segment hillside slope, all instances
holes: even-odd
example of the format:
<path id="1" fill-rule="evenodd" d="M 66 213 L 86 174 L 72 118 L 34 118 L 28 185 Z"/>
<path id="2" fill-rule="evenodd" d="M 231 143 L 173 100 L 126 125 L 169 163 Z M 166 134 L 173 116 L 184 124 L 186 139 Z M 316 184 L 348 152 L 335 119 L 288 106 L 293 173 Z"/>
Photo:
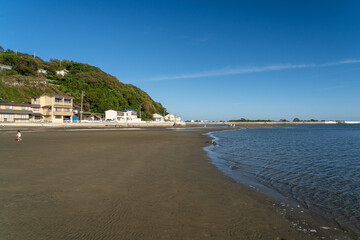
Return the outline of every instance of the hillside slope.
<path id="1" fill-rule="evenodd" d="M 145 120 L 150 119 L 153 113 L 163 114 L 165 110 L 161 104 L 155 101 L 145 92 L 139 88 L 131 84 L 125 84 L 121 82 L 115 77 L 102 71 L 100 68 L 87 64 L 66 60 L 51 59 L 47 61 L 42 60 L 41 58 L 18 52 L 16 53 L 9 49 L 4 52 L 0 46 L 0 64 L 10 65 L 13 69 L 0 71 L 0 97 L 4 101 L 13 101 L 30 102 L 31 96 L 38 95 L 44 93 L 59 93 L 68 94 L 74 97 L 74 103 L 80 106 L 80 100 L 81 92 L 85 90 L 84 105 L 84 111 L 95 112 L 101 113 L 108 109 L 121 110 L 131 108 L 139 112 L 141 103 L 142 118 Z M 65 76 L 57 75 L 55 71 L 65 69 L 69 72 Z M 45 69 L 48 74 L 42 74 L 37 72 L 38 69 Z"/>

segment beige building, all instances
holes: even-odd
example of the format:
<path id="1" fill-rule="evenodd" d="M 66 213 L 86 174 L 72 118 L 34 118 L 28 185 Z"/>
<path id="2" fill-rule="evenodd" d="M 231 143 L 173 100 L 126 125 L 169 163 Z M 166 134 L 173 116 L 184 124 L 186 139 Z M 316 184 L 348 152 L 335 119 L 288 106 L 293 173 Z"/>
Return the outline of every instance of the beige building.
<path id="1" fill-rule="evenodd" d="M 40 112 L 40 105 L 26 103 L 14 102 L 4 102 L 0 101 L 0 122 L 33 122 L 40 121 L 42 116 Z"/>
<path id="2" fill-rule="evenodd" d="M 169 114 L 164 117 L 165 121 L 176 122 L 181 122 L 182 120 L 180 116 L 177 116 L 173 114 Z"/>
<path id="3" fill-rule="evenodd" d="M 153 121 L 160 122 L 164 122 L 164 117 L 162 115 L 155 113 L 152 117 Z"/>
<path id="4" fill-rule="evenodd" d="M 38 96 L 34 96 L 31 100 L 31 103 L 34 104 L 39 105 L 39 111 L 42 115 L 42 120 L 47 122 L 58 123 L 68 122 L 72 122 L 73 111 L 73 99 L 71 96 L 59 94 L 52 94 L 46 93 Z"/>

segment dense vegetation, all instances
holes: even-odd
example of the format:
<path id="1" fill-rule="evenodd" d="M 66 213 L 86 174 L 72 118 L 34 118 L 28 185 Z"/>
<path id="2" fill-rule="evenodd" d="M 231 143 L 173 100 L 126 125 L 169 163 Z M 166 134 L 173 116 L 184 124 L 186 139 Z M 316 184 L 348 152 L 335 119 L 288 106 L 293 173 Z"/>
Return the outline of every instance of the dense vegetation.
<path id="1" fill-rule="evenodd" d="M 294 118 L 293 121 L 294 122 L 318 122 L 319 120 L 314 119 L 306 120 L 302 120 L 298 118 Z M 322 121 L 324 121 L 323 119 Z"/>
<path id="2" fill-rule="evenodd" d="M 272 120 L 252 120 L 248 119 L 242 118 L 240 119 L 234 120 L 230 120 L 227 122 L 272 122 Z"/>
<path id="3" fill-rule="evenodd" d="M 145 92 L 133 85 L 120 82 L 117 78 L 104 72 L 100 69 L 91 65 L 67 60 L 50 59 L 49 61 L 45 61 L 40 58 L 31 55 L 4 49 L 0 46 L 0 64 L 10 65 L 13 69 L 0 71 L 0 97 L 5 101 L 16 101 L 29 102 L 32 96 L 44 93 L 61 93 L 68 94 L 74 97 L 75 104 L 80 105 L 81 92 L 85 90 L 84 105 L 84 111 L 103 113 L 107 109 L 122 110 L 131 108 L 139 112 L 141 103 L 142 118 L 145 120 L 150 119 L 153 113 L 163 114 L 165 110 L 161 104 L 152 100 L 152 98 Z M 56 70 L 66 69 L 69 72 L 64 77 L 56 74 Z M 15 85 L 6 84 L 6 82 L 17 80 L 26 81 L 21 84 Z M 45 82 L 34 86 L 25 83 L 32 81 Z M 37 73 L 38 69 L 45 69 L 47 74 Z"/>

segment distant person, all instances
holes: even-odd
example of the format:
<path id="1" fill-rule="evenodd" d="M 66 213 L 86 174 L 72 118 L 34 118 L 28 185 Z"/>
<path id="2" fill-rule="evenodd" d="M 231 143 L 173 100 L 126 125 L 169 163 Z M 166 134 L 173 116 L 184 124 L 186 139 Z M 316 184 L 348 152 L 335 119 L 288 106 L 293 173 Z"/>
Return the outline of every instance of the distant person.
<path id="1" fill-rule="evenodd" d="M 17 137 L 17 141 L 22 141 L 21 134 L 20 130 L 19 129 L 16 135 Z"/>

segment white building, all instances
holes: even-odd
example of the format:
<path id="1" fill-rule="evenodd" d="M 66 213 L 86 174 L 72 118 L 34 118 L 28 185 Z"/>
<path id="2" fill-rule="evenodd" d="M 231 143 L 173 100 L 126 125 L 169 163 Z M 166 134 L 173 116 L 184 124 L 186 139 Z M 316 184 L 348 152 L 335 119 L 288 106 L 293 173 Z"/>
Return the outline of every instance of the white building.
<path id="1" fill-rule="evenodd" d="M 164 119 L 166 120 L 164 121 L 177 122 L 181 122 L 181 117 L 177 116 L 173 114 L 170 114 L 166 115 Z"/>
<path id="2" fill-rule="evenodd" d="M 43 74 L 47 74 L 47 71 L 44 69 L 38 69 L 37 72 Z"/>
<path id="3" fill-rule="evenodd" d="M 337 124 L 337 122 L 335 121 L 325 121 L 325 124 Z"/>
<path id="4" fill-rule="evenodd" d="M 120 120 L 122 121 L 129 122 L 127 121 L 136 122 L 141 122 L 141 119 L 137 117 L 137 112 L 131 109 L 127 109 L 125 110 L 120 112 Z"/>
<path id="5" fill-rule="evenodd" d="M 57 70 L 56 73 L 58 75 L 65 76 L 69 71 L 65 69 L 61 69 L 63 70 Z"/>
<path id="6" fill-rule="evenodd" d="M 11 66 L 7 65 L 0 64 L 0 71 L 3 70 L 10 70 L 13 68 Z"/>
<path id="7" fill-rule="evenodd" d="M 360 124 L 360 121 L 345 121 L 346 124 Z"/>
<path id="8" fill-rule="evenodd" d="M 164 118 L 162 115 L 155 113 L 152 117 L 153 121 L 158 122 L 164 122 L 165 119 Z"/>
<path id="9" fill-rule="evenodd" d="M 118 119 L 118 113 L 119 111 L 112 110 L 109 110 L 105 111 L 105 121 L 117 121 Z"/>
<path id="10" fill-rule="evenodd" d="M 141 122 L 141 119 L 137 117 L 137 112 L 131 109 L 127 109 L 123 111 L 109 110 L 105 111 L 105 120 L 108 121 L 127 122 Z"/>

